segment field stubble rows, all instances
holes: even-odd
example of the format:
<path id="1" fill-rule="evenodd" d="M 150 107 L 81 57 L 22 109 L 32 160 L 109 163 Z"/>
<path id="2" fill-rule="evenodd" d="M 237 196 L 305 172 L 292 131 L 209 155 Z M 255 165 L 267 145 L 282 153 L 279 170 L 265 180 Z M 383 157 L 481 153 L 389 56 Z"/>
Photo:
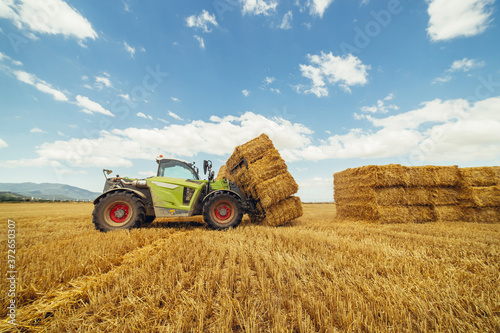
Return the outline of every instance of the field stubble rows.
<path id="1" fill-rule="evenodd" d="M 208 230 L 199 225 L 168 224 L 154 225 L 135 230 L 104 233 L 95 231 L 91 222 L 92 205 L 84 203 L 0 204 L 0 216 L 5 223 L 10 218 L 16 220 L 18 288 L 17 331 L 76 331 L 223 332 L 237 331 L 254 332 L 335 332 L 466 331 L 499 332 L 500 325 L 500 224 L 453 223 L 405 224 L 382 225 L 336 221 L 334 204 L 304 204 L 304 216 L 287 226 L 275 228 L 249 224 L 247 218 L 238 228 L 223 232 Z M 6 317 L 7 295 L 2 293 L 0 315 Z M 1 245 L 2 253 L 7 254 L 6 232 L 2 232 Z M 0 325 L 1 330 L 13 330 L 4 320 Z M 6 267 L 6 254 L 0 257 L 1 267 Z M 6 290 L 7 280 L 1 279 L 2 290 Z"/>

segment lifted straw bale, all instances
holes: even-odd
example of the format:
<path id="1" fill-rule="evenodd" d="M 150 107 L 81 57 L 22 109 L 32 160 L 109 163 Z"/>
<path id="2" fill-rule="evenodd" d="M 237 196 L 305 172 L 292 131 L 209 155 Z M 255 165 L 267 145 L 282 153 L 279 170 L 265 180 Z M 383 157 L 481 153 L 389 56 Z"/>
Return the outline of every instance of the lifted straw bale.
<path id="1" fill-rule="evenodd" d="M 242 145 L 236 147 L 226 164 L 226 171 L 237 184 L 247 198 L 256 202 L 255 212 L 250 213 L 256 215 L 250 217 L 252 221 L 272 226 L 282 225 L 293 219 L 302 216 L 302 207 L 299 197 L 290 197 L 298 191 L 298 185 L 288 171 L 286 164 L 267 135 L 263 134 L 262 135 Z"/>
<path id="2" fill-rule="evenodd" d="M 252 222 L 253 222 L 269 226 L 278 226 L 283 225 L 290 221 L 295 219 L 303 215 L 302 204 L 299 197 L 292 196 L 266 209 L 266 217 L 263 219 L 257 219 L 251 216 Z"/>
<path id="3" fill-rule="evenodd" d="M 272 142 L 266 134 L 263 134 L 258 137 L 246 143 L 236 147 L 233 153 L 228 160 L 226 164 L 230 173 L 240 162 L 244 157 L 248 163 L 252 163 L 263 157 L 267 151 L 275 148 Z"/>
<path id="4" fill-rule="evenodd" d="M 246 188 L 252 187 L 260 183 L 287 172 L 287 166 L 285 162 L 281 157 L 279 153 L 276 149 L 271 149 L 265 153 L 262 158 L 252 163 L 248 163 L 248 169 L 244 164 L 233 170 L 234 179 L 238 179 L 239 185 Z"/>
<path id="5" fill-rule="evenodd" d="M 269 207 L 277 203 L 294 194 L 298 191 L 298 186 L 294 179 L 289 172 L 285 173 L 273 178 L 258 184 L 250 189 L 250 194 L 251 192 L 253 198 L 259 198 L 261 204 L 263 208 Z"/>
<path id="6" fill-rule="evenodd" d="M 222 166 L 221 166 L 216 177 L 216 180 L 221 180 L 224 178 L 225 178 L 229 180 L 233 180 L 233 178 L 227 171 L 227 167 L 228 166 L 224 165 Z"/>

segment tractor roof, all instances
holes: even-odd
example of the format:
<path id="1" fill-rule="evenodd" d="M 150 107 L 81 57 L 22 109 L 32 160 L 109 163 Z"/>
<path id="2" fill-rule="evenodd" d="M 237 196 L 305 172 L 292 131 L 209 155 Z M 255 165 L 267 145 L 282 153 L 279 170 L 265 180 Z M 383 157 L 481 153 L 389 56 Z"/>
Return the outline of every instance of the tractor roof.
<path id="1" fill-rule="evenodd" d="M 186 160 L 183 160 L 175 158 L 171 158 L 163 157 L 161 154 L 160 156 L 156 158 L 157 163 L 159 164 L 161 161 L 166 160 L 173 160 L 188 164 L 188 165 L 192 165 L 195 163 L 184 161 Z"/>

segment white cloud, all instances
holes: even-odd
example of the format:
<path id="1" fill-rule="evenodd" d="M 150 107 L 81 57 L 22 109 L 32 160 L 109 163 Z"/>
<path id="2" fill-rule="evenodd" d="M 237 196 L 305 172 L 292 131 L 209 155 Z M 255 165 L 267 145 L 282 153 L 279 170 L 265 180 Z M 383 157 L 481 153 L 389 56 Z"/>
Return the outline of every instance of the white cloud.
<path id="1" fill-rule="evenodd" d="M 73 8 L 65 2 L 61 0 L 42 1 L 32 0 L 15 1 L 11 0 L 5 0 L 0 3 L 0 17 L 8 19 L 18 28 L 36 33 L 55 35 L 60 34 L 66 37 L 74 37 L 82 43 L 87 39 L 95 40 L 98 36 L 92 27 L 91 23 Z"/>
<path id="2" fill-rule="evenodd" d="M 245 89 L 243 91 L 242 89 L 242 94 L 246 97 L 248 97 L 250 95 L 250 91 L 249 91 Z"/>
<path id="3" fill-rule="evenodd" d="M 322 17 L 327 8 L 328 8 L 333 1 L 334 0 L 308 0 L 307 5 L 309 6 L 311 15 L 316 15 L 320 17 Z"/>
<path id="4" fill-rule="evenodd" d="M 28 73 L 24 71 L 17 70 L 12 72 L 19 81 L 33 86 L 40 91 L 47 94 L 51 95 L 57 101 L 68 101 L 67 96 L 61 91 L 54 88 L 48 83 L 36 77 L 34 74 Z"/>
<path id="5" fill-rule="evenodd" d="M 310 140 L 307 136 L 313 132 L 302 124 L 295 124 L 281 118 L 270 119 L 251 112 L 247 112 L 241 116 L 211 117 L 209 121 L 196 120 L 184 125 L 168 125 L 161 129 L 150 129 L 128 128 L 121 130 L 116 129 L 111 132 L 102 131 L 100 139 L 73 139 L 42 144 L 37 151 L 40 158 L 71 166 L 132 166 L 131 159 L 146 159 L 151 160 L 160 154 L 167 154 L 179 157 L 190 157 L 200 153 L 210 154 L 220 156 L 231 154 L 236 146 L 252 139 L 263 133 L 268 134 L 273 141 L 277 149 L 297 149 L 310 144 Z"/>
<path id="6" fill-rule="evenodd" d="M 193 15 L 186 18 L 185 20 L 188 27 L 198 28 L 203 30 L 203 32 L 208 33 L 212 31 L 209 27 L 209 25 L 216 27 L 218 27 L 218 22 L 217 24 L 216 18 L 214 14 L 210 14 L 205 10 L 203 10 L 201 14 L 197 15 Z"/>
<path id="7" fill-rule="evenodd" d="M 307 198 L 306 200 L 314 202 L 333 201 L 333 193 L 332 180 L 331 176 L 329 177 L 317 177 L 319 176 L 303 180 L 295 178 L 299 186 L 299 192 L 296 194 L 302 198 Z"/>
<path id="8" fill-rule="evenodd" d="M 102 90 L 103 86 L 110 88 L 108 87 L 112 87 L 112 84 L 109 77 L 109 74 L 105 73 L 101 76 L 97 76 L 95 77 L 96 85 L 100 90 L 101 88 Z"/>
<path id="9" fill-rule="evenodd" d="M 263 133 L 268 134 L 278 149 L 294 149 L 303 147 L 311 143 L 307 136 L 313 132 L 302 124 L 294 124 L 281 118 L 271 119 L 249 112 L 237 117 L 233 116 L 219 117 L 212 116 L 208 122 L 197 120 L 184 125 L 170 125 L 160 129 L 149 129 L 129 128 L 121 130 L 113 130 L 112 133 L 102 131 L 100 139 L 74 139 L 42 144 L 37 151 L 40 157 L 46 159 L 63 163 L 68 163 L 72 166 L 128 166 L 132 164 L 131 159 L 152 159 L 161 153 L 179 157 L 190 157 L 200 153 L 210 154 L 220 156 L 231 154 L 236 146 L 252 139 Z"/>
<path id="10" fill-rule="evenodd" d="M 157 172 L 155 171 L 141 171 L 139 172 L 138 173 L 138 174 L 143 176 L 145 177 L 149 177 L 156 176 Z"/>
<path id="11" fill-rule="evenodd" d="M 31 133 L 46 133 L 46 132 L 37 127 L 35 127 L 31 129 L 30 132 Z"/>
<path id="12" fill-rule="evenodd" d="M 10 62 L 14 65 L 17 66 L 22 66 L 23 64 L 22 62 L 15 60 L 1 52 L 0 53 L 0 61 L 8 60 Z"/>
<path id="13" fill-rule="evenodd" d="M 278 0 L 240 0 L 243 6 L 242 12 L 245 16 L 245 14 L 258 15 L 262 15 L 266 16 L 270 15 L 270 12 L 275 12 L 278 4 Z"/>
<path id="14" fill-rule="evenodd" d="M 153 120 L 153 117 L 149 115 L 147 115 L 141 112 L 138 112 L 136 115 L 139 117 L 147 119 Z"/>
<path id="15" fill-rule="evenodd" d="M 5 141 L 0 138 L 0 149 L 8 147 L 8 145 Z"/>
<path id="16" fill-rule="evenodd" d="M 175 97 L 171 97 L 171 100 L 175 102 L 180 102 L 180 99 Z"/>
<path id="17" fill-rule="evenodd" d="M 447 71 L 450 72 L 455 72 L 460 71 L 467 72 L 473 69 L 479 68 L 484 66 L 486 64 L 483 62 L 478 62 L 478 61 L 474 59 L 462 58 L 464 59 L 454 61 L 451 66 Z"/>
<path id="18" fill-rule="evenodd" d="M 277 79 L 274 77 L 267 77 L 266 75 L 266 77 L 263 81 L 264 84 L 268 85 L 274 82 Z"/>
<path id="19" fill-rule="evenodd" d="M 83 112 L 87 113 L 92 114 L 95 112 L 103 114 L 109 116 L 114 117 L 114 115 L 108 110 L 103 107 L 98 103 L 91 100 L 87 97 L 79 95 L 77 95 L 76 98 L 77 103 L 76 104 L 81 107 Z"/>
<path id="20" fill-rule="evenodd" d="M 204 40 L 203 38 L 197 35 L 194 35 L 194 37 L 199 43 L 199 45 L 201 49 L 205 49 L 205 45 Z"/>
<path id="21" fill-rule="evenodd" d="M 474 59 L 464 58 L 460 60 L 455 60 L 452 64 L 449 69 L 446 70 L 444 74 L 440 77 L 438 77 L 432 81 L 432 84 L 443 83 L 450 82 L 454 77 L 447 73 L 463 72 L 467 72 L 473 69 L 479 68 L 484 66 L 486 64 L 482 61 L 478 61 Z"/>
<path id="22" fill-rule="evenodd" d="M 331 136 L 319 145 L 310 145 L 302 149 L 288 151 L 288 160 L 300 159 L 317 160 L 336 158 L 372 158 L 399 157 L 407 163 L 431 163 L 451 161 L 453 163 L 472 160 L 485 160 L 498 159 L 500 150 L 500 115 L 497 111 L 500 107 L 500 96 L 480 101 L 472 104 L 462 99 L 442 101 L 438 99 L 423 103 L 420 108 L 384 118 L 375 118 L 369 115 L 365 116 L 373 126 L 372 130 L 351 129 L 347 134 Z"/>
<path id="23" fill-rule="evenodd" d="M 126 51 L 129 53 L 132 58 L 136 58 L 133 56 L 135 56 L 135 52 L 136 52 L 135 48 L 131 46 L 126 42 L 124 42 L 124 46 Z"/>
<path id="24" fill-rule="evenodd" d="M 168 115 L 173 118 L 177 120 L 183 120 L 182 118 L 173 112 L 172 111 L 168 111 Z"/>
<path id="25" fill-rule="evenodd" d="M 46 158 L 40 157 L 41 158 L 29 159 L 12 160 L 4 161 L 0 161 L 0 167 L 12 168 L 27 167 L 40 167 L 47 166 L 58 167 L 61 165 L 58 161 L 54 161 Z"/>
<path id="26" fill-rule="evenodd" d="M 385 114 L 386 113 L 390 110 L 399 110 L 399 106 L 392 104 L 387 105 L 386 102 L 391 100 L 395 97 L 392 93 L 387 96 L 381 100 L 378 100 L 376 105 L 368 106 L 363 106 L 361 107 L 361 111 L 365 113 L 381 113 Z"/>
<path id="27" fill-rule="evenodd" d="M 127 12 L 131 12 L 129 3 L 125 1 L 122 1 L 124 7 L 124 11 Z"/>
<path id="28" fill-rule="evenodd" d="M 118 94 L 118 96 L 128 101 L 131 101 L 131 98 L 129 94 Z"/>
<path id="29" fill-rule="evenodd" d="M 319 55 L 307 55 L 310 65 L 306 65 L 300 64 L 300 69 L 303 76 L 311 80 L 312 84 L 310 88 L 303 90 L 307 94 L 312 93 L 319 97 L 328 96 L 328 92 L 327 83 L 331 85 L 337 84 L 347 92 L 351 92 L 350 87 L 356 85 L 363 85 L 368 82 L 367 78 L 368 74 L 367 72 L 371 67 L 362 63 L 357 57 L 351 54 L 344 56 L 334 56 L 331 52 L 327 54 L 323 52 Z M 302 86 L 298 86 L 298 91 L 301 91 Z"/>
<path id="30" fill-rule="evenodd" d="M 468 37 L 483 33 L 487 29 L 491 19 L 492 10 L 491 6 L 495 0 L 427 0 L 428 4 L 429 23 L 427 31 L 432 41 L 439 41 L 448 40 L 459 37 Z"/>
<path id="31" fill-rule="evenodd" d="M 293 28 L 291 23 L 293 19 L 293 15 L 292 11 L 288 11 L 283 17 L 282 22 L 279 27 L 280 28 L 286 30 Z"/>
<path id="32" fill-rule="evenodd" d="M 280 89 L 269 86 L 276 81 L 276 78 L 274 77 L 270 77 L 266 76 L 259 88 L 263 90 L 267 90 L 280 94 Z"/>
<path id="33" fill-rule="evenodd" d="M 263 133 L 268 134 L 286 162 L 305 160 L 314 161 L 328 159 L 357 158 L 378 158 L 399 157 L 405 163 L 458 163 L 470 160 L 480 161 L 498 159 L 500 154 L 500 96 L 473 103 L 462 100 L 435 100 L 423 103 L 417 109 L 386 117 L 376 118 L 370 115 L 365 116 L 372 127 L 367 129 L 351 129 L 345 134 L 336 134 L 314 143 L 312 139 L 313 131 L 301 123 L 294 123 L 279 117 L 270 118 L 249 112 L 239 116 L 210 117 L 209 121 L 197 120 L 184 124 L 168 124 L 161 128 L 134 128 L 116 129 L 110 132 L 101 131 L 101 137 L 92 139 L 82 138 L 41 144 L 37 149 L 38 158 L 30 161 L 34 164 L 44 164 L 67 165 L 71 167 L 100 166 L 131 166 L 133 159 L 152 159 L 161 153 L 183 158 L 194 156 L 201 153 L 222 156 L 230 155 L 236 146 L 250 140 Z M 0 163 L 9 166 L 9 161 Z"/>
<path id="34" fill-rule="evenodd" d="M 432 81 L 432 84 L 445 83 L 451 81 L 453 77 L 450 75 L 443 75 L 445 76 L 438 77 Z"/>

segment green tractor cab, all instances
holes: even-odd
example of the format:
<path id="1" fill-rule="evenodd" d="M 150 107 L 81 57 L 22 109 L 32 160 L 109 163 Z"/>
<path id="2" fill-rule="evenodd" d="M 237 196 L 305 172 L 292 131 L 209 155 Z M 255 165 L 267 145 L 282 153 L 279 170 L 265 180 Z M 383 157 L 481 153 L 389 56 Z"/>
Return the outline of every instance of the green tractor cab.
<path id="1" fill-rule="evenodd" d="M 247 198 L 235 183 L 226 179 L 214 180 L 214 173 L 212 169 L 212 162 L 205 160 L 203 166 L 204 174 L 209 176 L 207 180 L 200 180 L 199 170 L 194 163 L 189 163 L 181 160 L 164 158 L 160 156 L 157 160 L 158 168 L 157 176 L 141 179 L 135 179 L 123 178 L 119 176 L 108 178 L 111 170 L 103 170 L 106 180 L 103 193 L 94 200 L 93 223 L 97 229 L 104 232 L 113 230 L 137 228 L 142 224 L 154 221 L 159 222 L 187 222 L 191 221 L 204 222 L 210 229 L 224 229 L 236 227 L 240 224 L 243 214 L 255 210 L 255 203 Z"/>

